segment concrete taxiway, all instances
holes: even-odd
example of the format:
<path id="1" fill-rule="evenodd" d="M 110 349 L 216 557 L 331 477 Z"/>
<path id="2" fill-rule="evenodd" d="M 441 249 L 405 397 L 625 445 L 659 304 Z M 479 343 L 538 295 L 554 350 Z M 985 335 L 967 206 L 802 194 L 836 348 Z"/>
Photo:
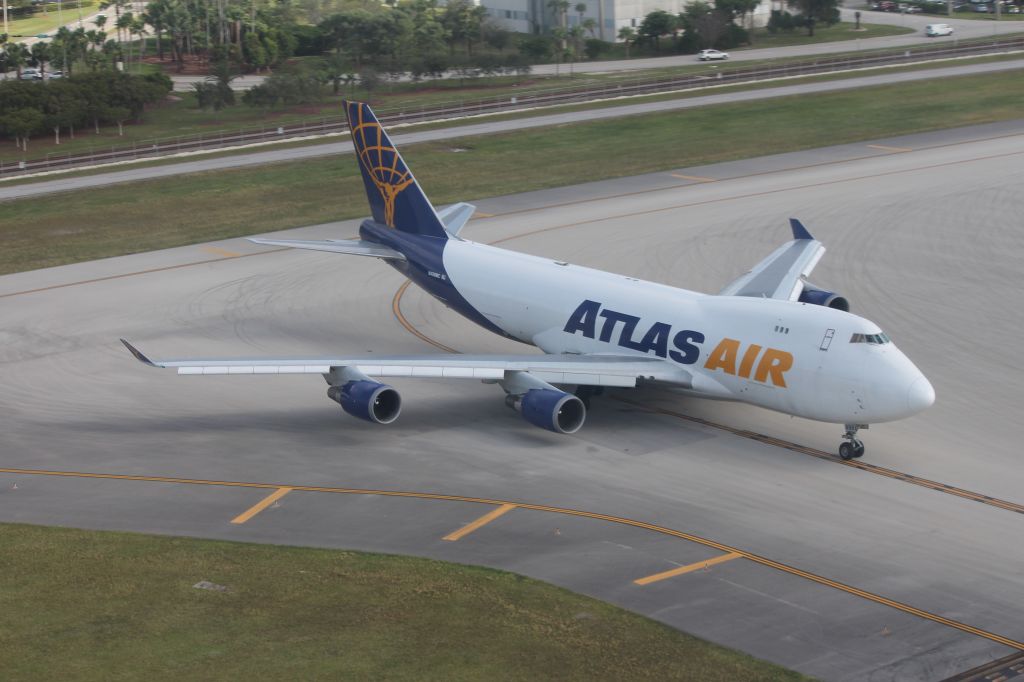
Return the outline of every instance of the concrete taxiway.
<path id="1" fill-rule="evenodd" d="M 1024 236 L 1024 121 L 748 160 L 478 201 L 480 214 L 464 231 L 471 239 L 712 293 L 788 238 L 787 218 L 798 216 L 829 249 L 813 280 L 850 298 L 856 312 L 876 321 L 929 376 L 939 396 L 935 407 L 920 416 L 867 430 L 865 466 L 830 458 L 842 429 L 743 406 L 686 399 L 659 392 L 624 393 L 597 399 L 580 433 L 561 437 L 531 427 L 504 406 L 499 388 L 475 383 L 395 380 L 406 402 L 399 422 L 384 428 L 342 415 L 318 377 L 183 377 L 137 364 L 116 340 L 124 335 L 152 356 L 442 352 L 436 344 L 465 352 L 529 351 L 481 331 L 412 288 L 397 296 L 403 279 L 377 260 L 265 248 L 233 240 L 0 277 L 0 520 L 409 553 L 509 569 L 617 603 L 698 635 L 828 680 L 937 680 L 1024 649 L 1024 483 L 1016 430 L 1024 372 L 1016 361 Z M 292 237 L 352 236 L 355 221 L 291 231 Z"/>

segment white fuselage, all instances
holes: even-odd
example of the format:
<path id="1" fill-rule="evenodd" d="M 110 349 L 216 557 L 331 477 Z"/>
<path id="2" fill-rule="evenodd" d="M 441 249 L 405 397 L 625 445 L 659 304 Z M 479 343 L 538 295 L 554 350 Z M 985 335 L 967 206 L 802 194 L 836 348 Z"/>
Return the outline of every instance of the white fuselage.
<path id="1" fill-rule="evenodd" d="M 865 424 L 905 418 L 925 408 L 935 399 L 931 385 L 913 363 L 892 343 L 852 343 L 853 335 L 881 335 L 878 325 L 855 315 L 821 306 L 781 300 L 708 295 L 453 238 L 445 245 L 443 261 L 450 282 L 472 307 L 508 335 L 553 354 L 631 354 L 662 357 L 692 374 L 692 391 L 695 395 L 740 401 L 815 420 L 849 424 Z"/>

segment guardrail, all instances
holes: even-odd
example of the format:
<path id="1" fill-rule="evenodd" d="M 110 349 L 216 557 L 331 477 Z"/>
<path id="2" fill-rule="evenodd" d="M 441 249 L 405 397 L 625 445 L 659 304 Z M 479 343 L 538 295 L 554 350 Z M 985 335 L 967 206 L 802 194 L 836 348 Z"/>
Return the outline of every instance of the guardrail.
<path id="1" fill-rule="evenodd" d="M 587 102 L 618 97 L 660 93 L 797 76 L 810 75 L 947 58 L 1024 50 L 1024 37 L 986 40 L 967 44 L 904 48 L 866 54 L 816 58 L 811 60 L 765 66 L 739 67 L 718 67 L 714 72 L 645 79 L 629 82 L 522 93 L 516 95 L 443 103 L 414 109 L 389 107 L 375 108 L 379 119 L 388 125 L 428 122 L 484 114 L 508 112 L 539 107 Z M 160 158 L 183 152 L 206 151 L 341 132 L 347 129 L 345 118 L 339 115 L 287 124 L 218 131 L 213 133 L 148 140 L 66 154 L 50 153 L 45 158 L 30 160 L 0 160 L 0 178 L 53 170 L 66 169 L 130 160 Z"/>

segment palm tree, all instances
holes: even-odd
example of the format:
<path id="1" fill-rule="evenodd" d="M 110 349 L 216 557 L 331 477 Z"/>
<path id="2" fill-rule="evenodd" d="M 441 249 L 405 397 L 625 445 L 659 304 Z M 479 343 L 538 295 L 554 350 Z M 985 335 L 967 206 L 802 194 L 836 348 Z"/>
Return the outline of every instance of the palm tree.
<path id="1" fill-rule="evenodd" d="M 32 44 L 30 52 L 30 58 L 32 63 L 39 67 L 41 76 L 45 76 L 45 64 L 50 61 L 50 44 L 42 41 Z"/>
<path id="2" fill-rule="evenodd" d="M 629 52 L 631 44 L 636 40 L 636 31 L 631 27 L 622 27 L 618 32 L 618 38 L 623 41 L 626 51 L 626 58 L 629 59 Z"/>
<path id="3" fill-rule="evenodd" d="M 563 33 L 560 37 L 560 46 L 563 53 L 567 46 L 566 38 L 567 30 L 567 15 L 570 4 L 569 0 L 548 0 L 548 7 L 558 18 L 559 27 Z"/>
<path id="4" fill-rule="evenodd" d="M 12 43 L 8 42 L 3 48 L 6 54 L 8 68 L 15 67 L 17 77 L 20 79 L 23 67 L 27 64 L 30 54 L 27 48 L 22 43 Z"/>
<path id="5" fill-rule="evenodd" d="M 586 12 L 588 8 L 586 2 L 579 2 L 573 7 L 579 16 L 579 23 L 581 26 Z"/>
<path id="6" fill-rule="evenodd" d="M 146 28 L 146 23 L 144 17 L 140 15 L 136 15 L 132 22 L 131 29 L 141 40 L 141 46 L 137 60 L 137 64 L 141 65 L 141 63 L 146 54 L 147 42 L 146 36 L 150 34 L 149 33 Z"/>

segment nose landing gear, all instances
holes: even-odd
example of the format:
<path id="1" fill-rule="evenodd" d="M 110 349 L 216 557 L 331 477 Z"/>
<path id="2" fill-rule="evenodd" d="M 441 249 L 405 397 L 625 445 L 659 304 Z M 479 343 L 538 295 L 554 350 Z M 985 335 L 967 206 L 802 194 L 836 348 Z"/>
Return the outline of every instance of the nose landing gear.
<path id="1" fill-rule="evenodd" d="M 842 460 L 847 461 L 855 458 L 859 458 L 865 453 L 865 447 L 862 441 L 856 439 L 856 434 L 860 428 L 870 428 L 865 424 L 846 424 L 843 438 L 849 442 L 840 443 L 839 450 L 839 455 Z"/>

